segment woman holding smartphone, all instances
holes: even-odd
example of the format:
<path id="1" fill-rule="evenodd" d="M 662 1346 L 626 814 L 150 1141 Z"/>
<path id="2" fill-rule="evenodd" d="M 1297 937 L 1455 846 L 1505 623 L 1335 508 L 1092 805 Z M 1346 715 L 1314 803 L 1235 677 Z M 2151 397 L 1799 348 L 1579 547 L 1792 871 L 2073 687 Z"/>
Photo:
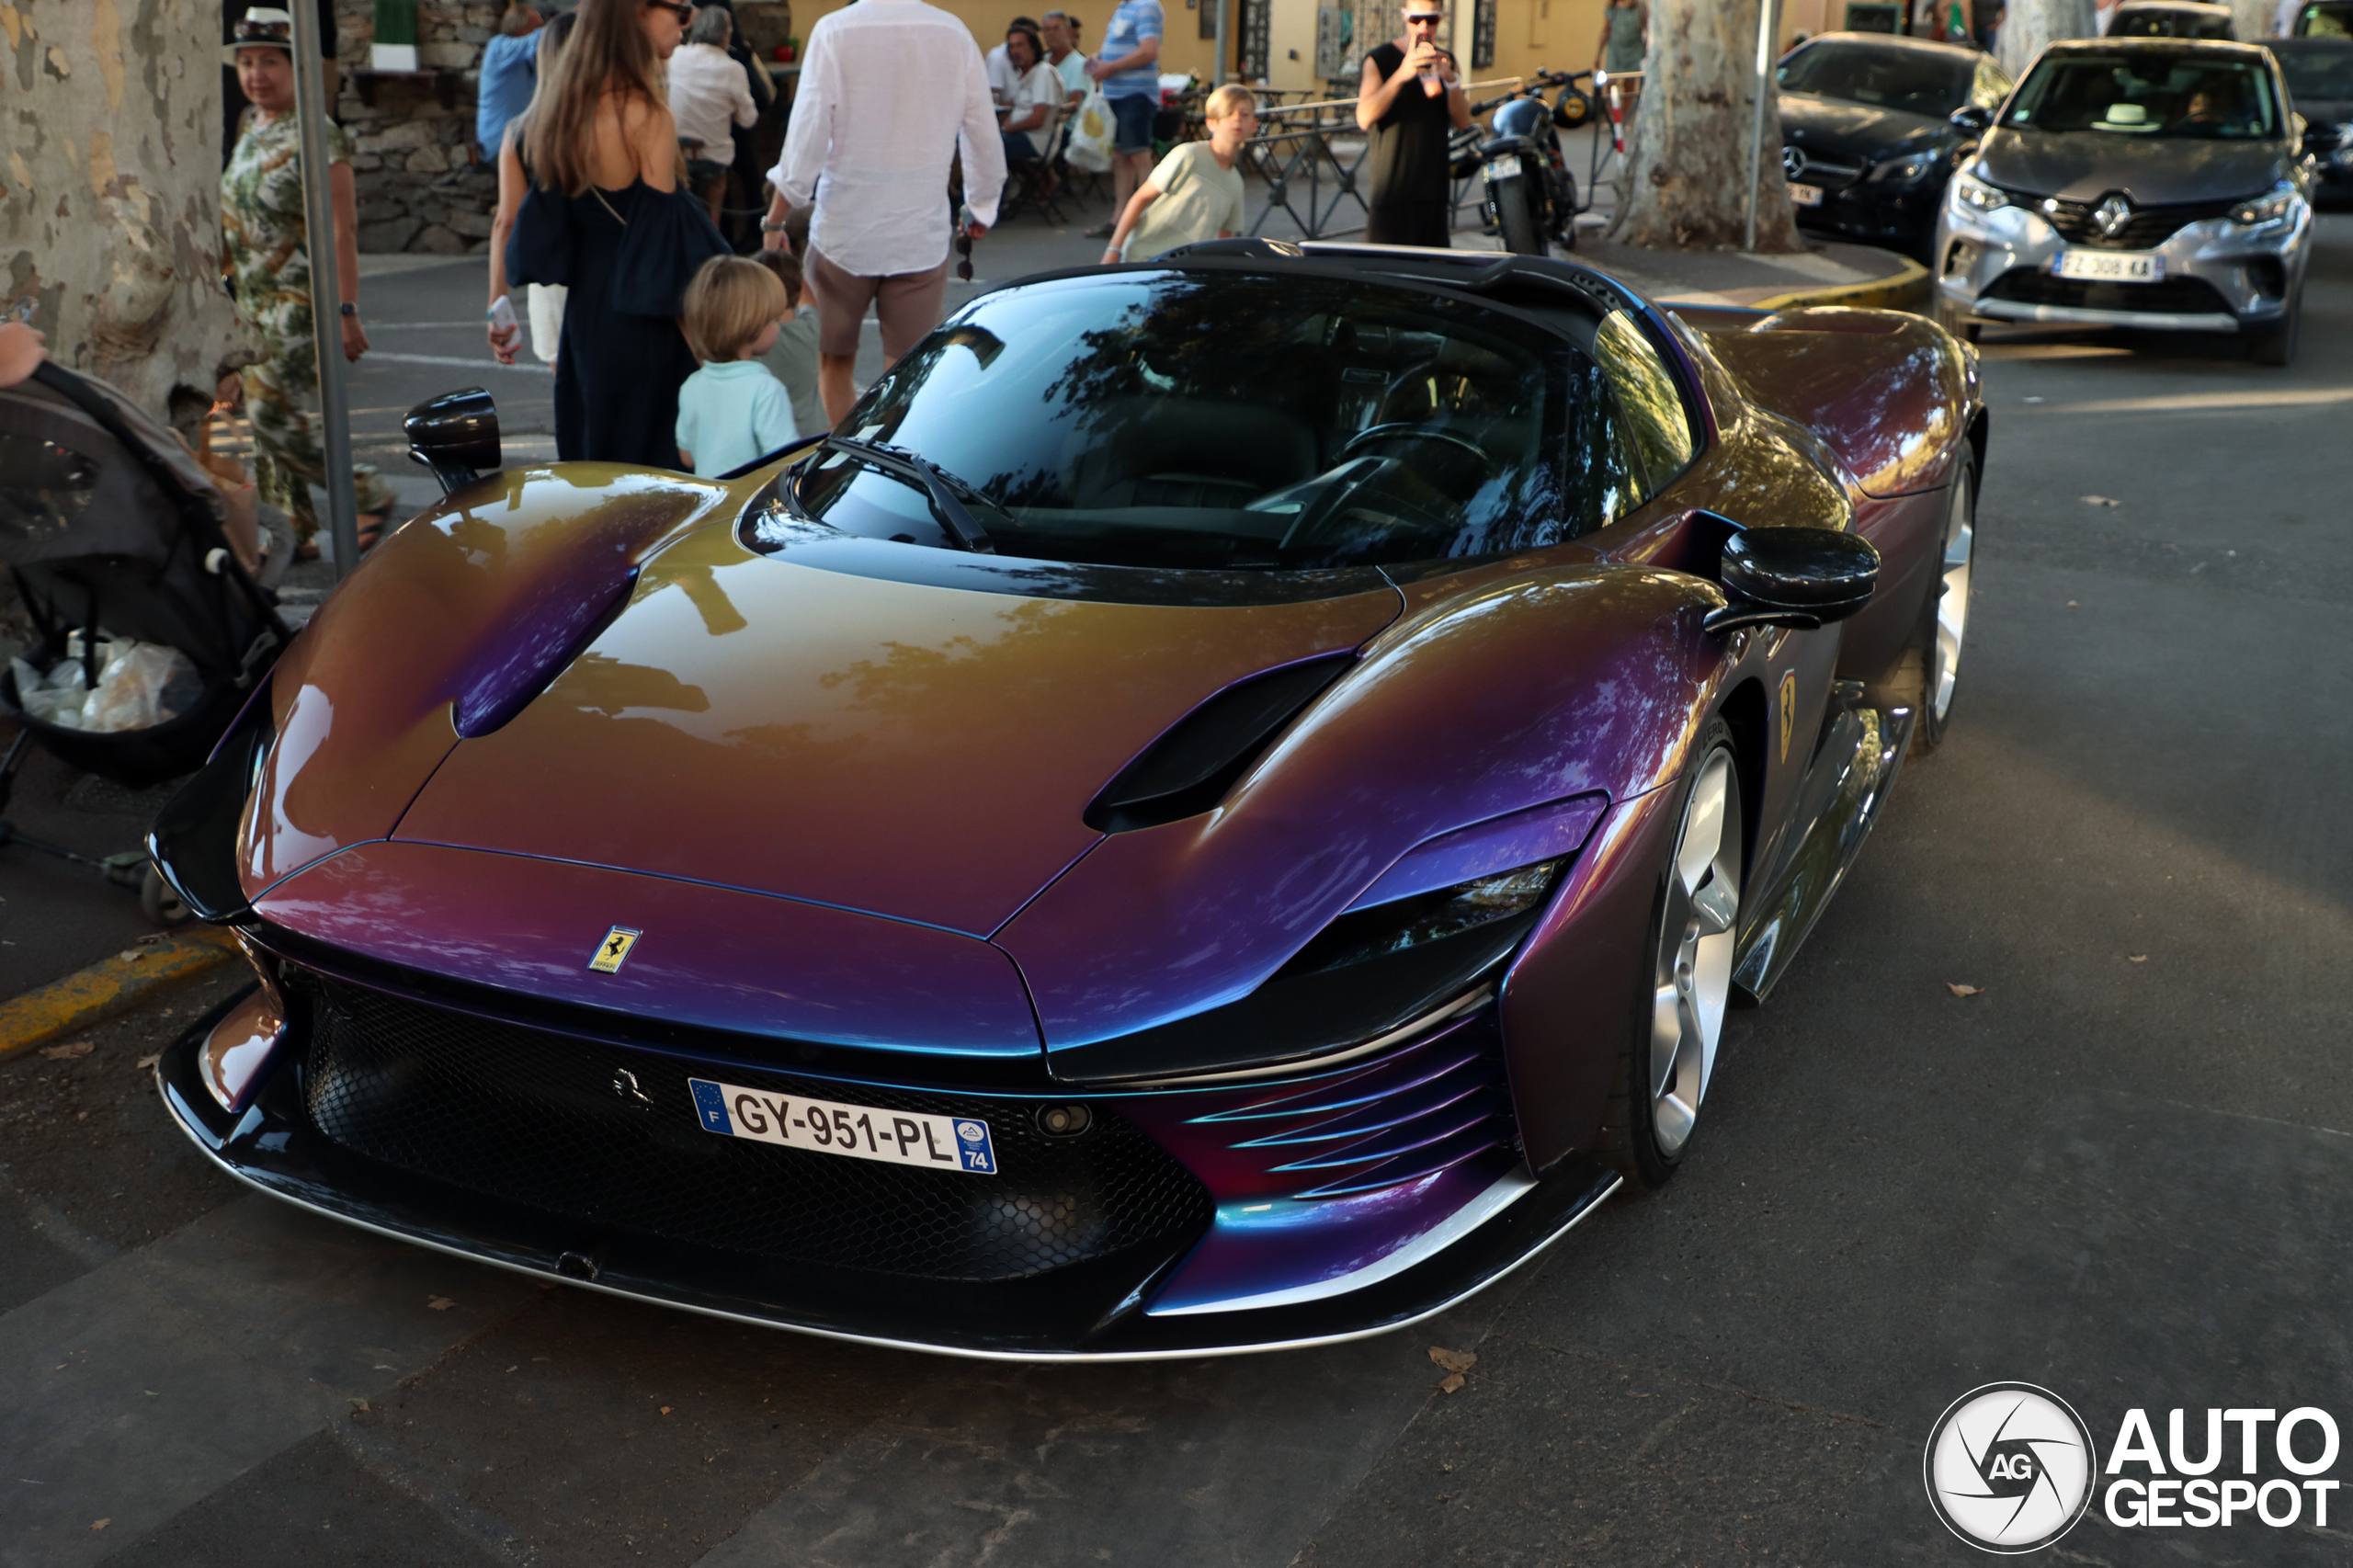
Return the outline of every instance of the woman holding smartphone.
<path id="1" fill-rule="evenodd" d="M 1404 36 L 1373 49 L 1365 58 L 1356 119 L 1370 135 L 1370 187 L 1366 237 L 1369 243 L 1443 247 L 1449 245 L 1452 222 L 1447 144 L 1450 131 L 1472 125 L 1466 92 L 1453 56 L 1437 44 L 1446 16 L 1438 0 L 1405 0 Z"/>

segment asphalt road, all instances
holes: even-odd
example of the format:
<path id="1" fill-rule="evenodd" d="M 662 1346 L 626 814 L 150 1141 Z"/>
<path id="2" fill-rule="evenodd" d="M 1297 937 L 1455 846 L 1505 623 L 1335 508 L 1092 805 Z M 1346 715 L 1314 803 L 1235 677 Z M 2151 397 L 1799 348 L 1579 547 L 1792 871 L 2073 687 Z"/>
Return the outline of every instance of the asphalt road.
<path id="1" fill-rule="evenodd" d="M 0 1564 L 1914 1564 L 1983 1561 L 1941 1528 L 1922 1496 L 1921 1448 L 1940 1410 L 1979 1383 L 2022 1379 L 2061 1392 L 2108 1446 L 2128 1409 L 2188 1409 L 2195 1453 L 2206 1408 L 2325 1408 L 2353 1423 L 2353 1072 L 2344 1053 L 2353 873 L 2353 683 L 2343 651 L 2353 582 L 2343 434 L 2353 396 L 2353 217 L 2325 223 L 2299 365 L 2283 374 L 2189 345 L 2017 334 L 1984 346 L 1994 437 L 1981 512 L 1977 598 L 1950 743 L 1906 767 L 1875 838 L 1769 1006 L 1733 1017 L 1689 1167 L 1664 1194 L 1613 1201 L 1539 1263 L 1443 1319 L 1387 1338 L 1284 1356 L 1105 1369 L 977 1365 L 756 1332 L 522 1279 L 305 1218 L 212 1176 L 165 1126 L 139 1065 L 176 1021 L 149 1014 L 100 1031 L 85 1056 L 0 1062 Z M 2353 1540 L 2342 1493 L 2325 1524 L 2126 1530 L 2093 1514 L 2050 1555 L 2069 1563 L 2338 1563 Z M 1439 1393 L 1432 1346 L 1477 1354 L 1461 1391 Z"/>

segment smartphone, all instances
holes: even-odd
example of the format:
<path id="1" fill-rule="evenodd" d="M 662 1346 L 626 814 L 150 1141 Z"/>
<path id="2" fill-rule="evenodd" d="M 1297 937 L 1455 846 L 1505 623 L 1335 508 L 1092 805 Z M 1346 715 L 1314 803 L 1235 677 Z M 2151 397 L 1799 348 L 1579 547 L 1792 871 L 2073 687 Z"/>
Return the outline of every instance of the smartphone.
<path id="1" fill-rule="evenodd" d="M 502 333 L 515 329 L 517 325 L 517 320 L 509 298 L 502 295 L 489 309 L 488 317 L 490 326 L 495 331 Z"/>

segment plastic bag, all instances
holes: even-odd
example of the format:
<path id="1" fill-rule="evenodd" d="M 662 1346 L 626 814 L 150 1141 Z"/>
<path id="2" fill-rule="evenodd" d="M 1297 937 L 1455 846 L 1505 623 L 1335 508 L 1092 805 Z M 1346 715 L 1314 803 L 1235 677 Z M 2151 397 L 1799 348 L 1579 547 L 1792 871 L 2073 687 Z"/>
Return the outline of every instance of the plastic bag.
<path id="1" fill-rule="evenodd" d="M 192 709 L 203 695 L 201 678 L 191 661 L 176 648 L 124 639 L 101 640 L 95 645 L 101 670 L 96 687 L 87 686 L 81 633 L 70 635 L 65 653 L 45 676 L 20 658 L 11 660 L 19 705 L 28 716 L 57 727 L 96 733 L 118 733 L 153 727 Z"/>
<path id="2" fill-rule="evenodd" d="M 1079 108 L 1063 155 L 1073 169 L 1098 173 L 1110 169 L 1116 121 L 1099 87 L 1090 87 Z"/>

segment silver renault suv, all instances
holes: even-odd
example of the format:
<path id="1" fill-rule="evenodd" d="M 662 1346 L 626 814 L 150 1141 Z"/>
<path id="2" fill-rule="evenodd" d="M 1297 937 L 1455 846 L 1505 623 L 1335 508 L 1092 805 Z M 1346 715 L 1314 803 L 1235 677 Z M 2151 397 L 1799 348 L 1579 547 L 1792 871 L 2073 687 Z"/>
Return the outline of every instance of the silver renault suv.
<path id="1" fill-rule="evenodd" d="M 2274 59 L 2259 46 L 2165 38 L 2108 39 L 2054 44 L 2040 55 L 1987 131 L 1975 159 L 1957 169 L 1946 190 L 1932 253 L 1937 319 L 1966 337 L 1984 320 L 2244 334 L 2259 363 L 2284 365 L 2293 357 L 2313 225 L 2302 131 Z"/>

